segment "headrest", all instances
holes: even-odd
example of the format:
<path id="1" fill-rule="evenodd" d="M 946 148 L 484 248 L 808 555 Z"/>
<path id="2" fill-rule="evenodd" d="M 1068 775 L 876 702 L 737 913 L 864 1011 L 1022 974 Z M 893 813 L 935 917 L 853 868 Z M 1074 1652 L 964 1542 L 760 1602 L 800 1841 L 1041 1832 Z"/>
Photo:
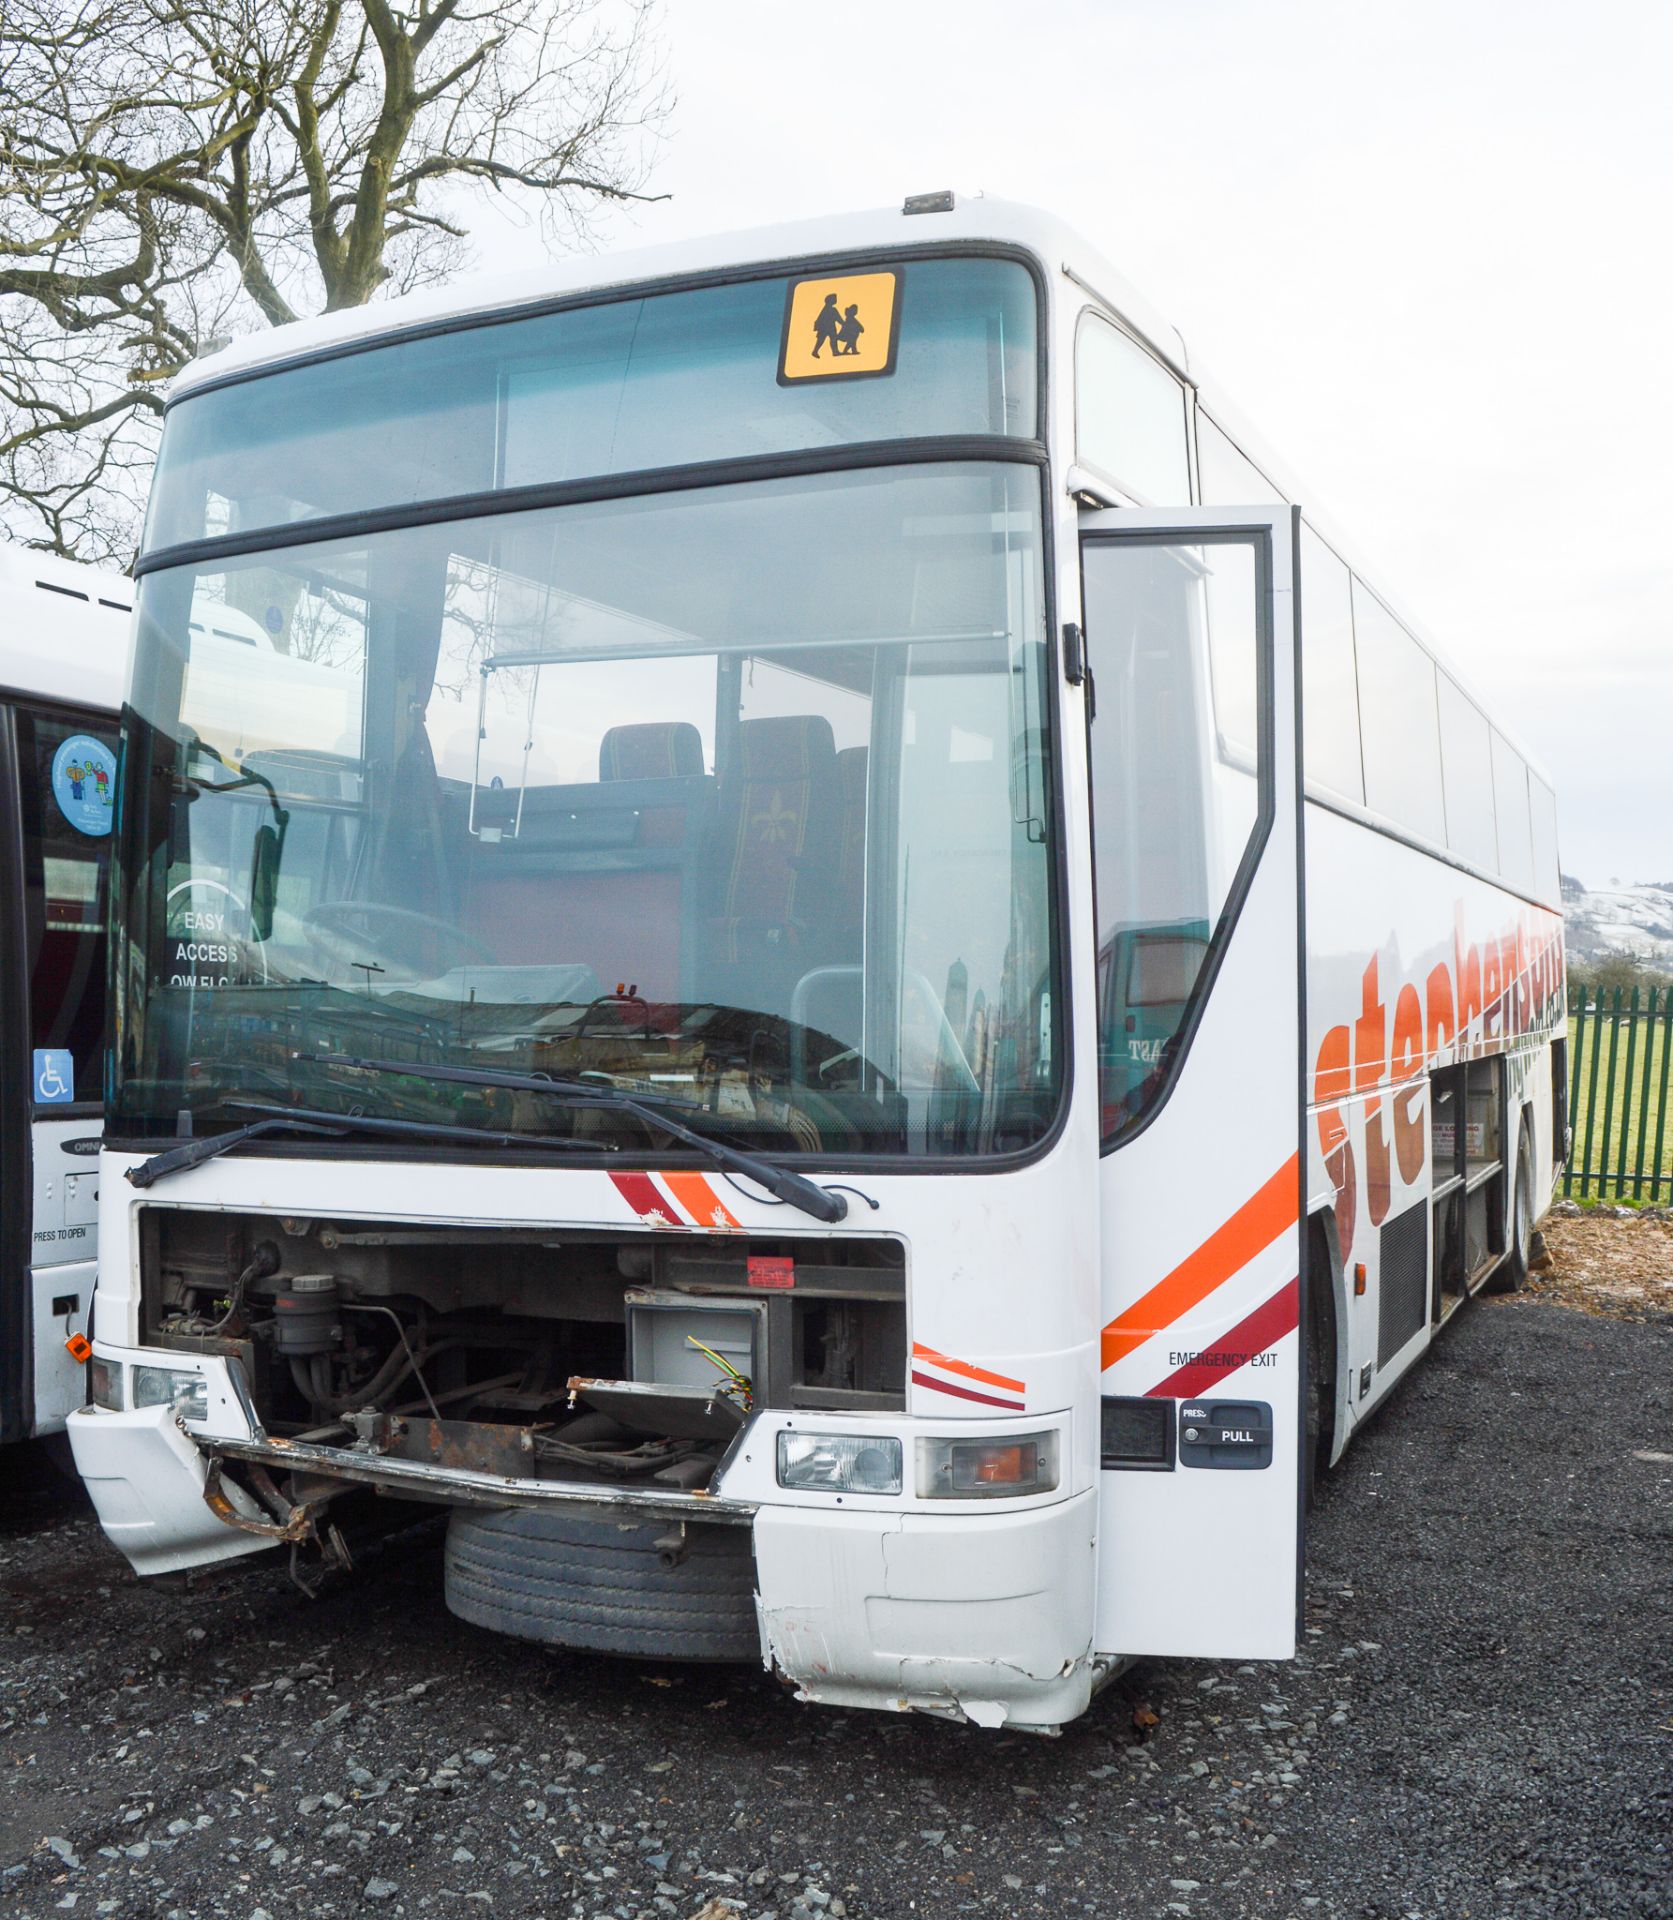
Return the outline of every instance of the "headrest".
<path id="1" fill-rule="evenodd" d="M 834 771 L 835 749 L 831 724 L 821 715 L 758 718 L 741 722 L 738 730 L 740 762 L 745 778 L 791 780 L 827 775 Z"/>
<path id="2" fill-rule="evenodd" d="M 607 730 L 600 742 L 600 779 L 604 781 L 701 777 L 704 771 L 702 742 L 698 728 L 690 722 L 673 721 L 618 725 Z"/>
<path id="3" fill-rule="evenodd" d="M 839 780 L 845 804 L 859 805 L 864 803 L 867 790 L 868 748 L 863 745 L 839 750 L 835 756 Z"/>

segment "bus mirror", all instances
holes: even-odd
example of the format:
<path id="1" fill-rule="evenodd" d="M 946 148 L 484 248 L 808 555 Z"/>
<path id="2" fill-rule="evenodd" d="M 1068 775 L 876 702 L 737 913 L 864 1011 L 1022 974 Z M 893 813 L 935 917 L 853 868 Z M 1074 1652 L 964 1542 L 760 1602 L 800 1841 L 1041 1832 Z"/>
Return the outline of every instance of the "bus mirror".
<path id="1" fill-rule="evenodd" d="M 271 936 L 282 847 L 282 835 L 272 824 L 264 823 L 256 831 L 253 842 L 249 896 L 252 938 L 265 943 Z"/>

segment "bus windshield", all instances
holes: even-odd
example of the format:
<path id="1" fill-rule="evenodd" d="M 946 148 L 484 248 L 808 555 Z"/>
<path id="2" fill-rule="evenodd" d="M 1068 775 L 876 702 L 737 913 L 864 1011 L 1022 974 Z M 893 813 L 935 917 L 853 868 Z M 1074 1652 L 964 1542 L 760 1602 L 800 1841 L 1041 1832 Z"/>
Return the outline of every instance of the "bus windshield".
<path id="1" fill-rule="evenodd" d="M 733 484 L 396 528 L 154 570 L 142 582 L 122 828 L 113 1128 L 134 1137 L 238 1124 L 241 1102 L 275 1102 L 531 1132 L 584 1131 L 620 1151 L 644 1145 L 643 1127 L 607 1109 L 425 1079 L 427 1063 L 576 1076 L 671 1103 L 745 1145 L 822 1154 L 984 1154 L 1026 1148 L 1050 1126 L 1061 1082 L 1038 469 L 1018 463 L 911 465 Z M 351 1057 L 412 1064 L 412 1075 L 356 1072 Z"/>

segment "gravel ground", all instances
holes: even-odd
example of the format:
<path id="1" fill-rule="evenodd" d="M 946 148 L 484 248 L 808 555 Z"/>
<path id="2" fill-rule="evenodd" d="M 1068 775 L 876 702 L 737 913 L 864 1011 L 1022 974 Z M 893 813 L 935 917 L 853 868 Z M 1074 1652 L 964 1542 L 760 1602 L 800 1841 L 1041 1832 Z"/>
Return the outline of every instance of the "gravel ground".
<path id="1" fill-rule="evenodd" d="M 1673 1917 L 1673 1329 L 1522 1296 L 1467 1309 L 1326 1486 L 1314 1521 L 1304 1654 L 1289 1666 L 1163 1665 L 1134 1669 L 1057 1742 L 799 1706 L 760 1675 L 548 1656 L 464 1627 L 445 1612 L 434 1536 L 413 1536 L 312 1603 L 265 1567 L 185 1598 L 139 1584 L 66 1495 L 42 1490 L 17 1451 L 0 1465 L 0 1913 L 134 1916 L 499 1915 L 868 1920 L 907 1915 L 1321 1917 L 1433 1920 Z M 1583 1265 L 1585 1222 L 1553 1231 L 1553 1288 Z"/>

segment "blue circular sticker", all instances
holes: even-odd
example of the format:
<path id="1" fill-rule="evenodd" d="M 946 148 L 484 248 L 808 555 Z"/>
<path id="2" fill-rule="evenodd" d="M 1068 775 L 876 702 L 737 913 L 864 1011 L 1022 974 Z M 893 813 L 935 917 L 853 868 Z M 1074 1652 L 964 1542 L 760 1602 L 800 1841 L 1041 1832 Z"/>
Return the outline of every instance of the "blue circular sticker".
<path id="1" fill-rule="evenodd" d="M 108 834 L 111 829 L 116 767 L 115 756 L 109 748 L 92 736 L 77 734 L 64 739 L 54 755 L 51 772 L 52 792 L 65 819 L 79 832 L 93 837 Z"/>

